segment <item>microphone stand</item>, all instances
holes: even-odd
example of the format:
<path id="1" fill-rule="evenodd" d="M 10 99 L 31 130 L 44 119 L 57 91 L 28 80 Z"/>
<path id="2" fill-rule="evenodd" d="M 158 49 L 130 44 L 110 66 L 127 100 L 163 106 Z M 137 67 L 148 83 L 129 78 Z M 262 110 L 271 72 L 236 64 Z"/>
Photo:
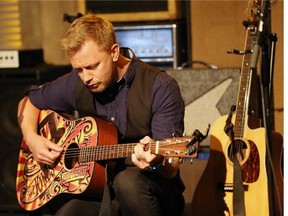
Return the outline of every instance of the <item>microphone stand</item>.
<path id="1" fill-rule="evenodd" d="M 261 48 L 262 53 L 261 57 L 260 84 L 262 109 L 263 125 L 266 130 L 266 161 L 265 159 L 268 180 L 269 200 L 269 208 L 270 216 L 274 216 L 275 214 L 274 185 L 274 181 L 276 182 L 272 159 L 271 155 L 272 147 L 271 138 L 272 140 L 273 120 L 273 110 L 272 106 L 273 96 L 273 80 L 274 66 L 275 50 L 275 46 L 277 39 L 276 34 L 271 34 L 271 27 L 270 0 L 263 0 L 261 9 L 256 38 L 255 44 L 253 48 L 253 52 L 251 58 L 251 69 L 256 70 L 258 56 Z"/>

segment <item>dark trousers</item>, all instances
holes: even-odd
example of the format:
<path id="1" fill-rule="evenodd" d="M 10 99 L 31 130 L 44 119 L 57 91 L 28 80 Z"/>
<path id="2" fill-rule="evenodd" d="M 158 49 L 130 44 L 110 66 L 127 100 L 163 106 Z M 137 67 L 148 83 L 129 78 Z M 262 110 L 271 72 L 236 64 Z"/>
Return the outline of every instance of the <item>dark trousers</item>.
<path id="1" fill-rule="evenodd" d="M 142 170 L 135 168 L 130 168 L 121 172 L 116 176 L 114 181 L 113 186 L 115 192 L 116 200 L 119 202 L 121 210 L 123 216 L 128 216 L 132 215 L 137 216 L 161 216 L 159 215 L 168 216 L 181 216 L 183 212 L 185 201 L 184 203 L 184 198 L 180 190 L 169 180 L 163 178 L 154 173 L 150 170 Z"/>
<path id="2" fill-rule="evenodd" d="M 111 203 L 111 215 L 114 216 L 169 216 L 180 216 L 183 214 L 184 204 L 184 198 L 180 190 L 170 181 L 161 177 L 149 170 L 141 170 L 135 167 L 121 171 L 121 172 L 117 174 L 113 182 L 113 189 L 115 194 L 115 198 Z M 100 211 L 101 203 L 94 200 L 81 198 L 74 198 L 65 203 L 56 213 L 55 216 L 98 216 Z"/>

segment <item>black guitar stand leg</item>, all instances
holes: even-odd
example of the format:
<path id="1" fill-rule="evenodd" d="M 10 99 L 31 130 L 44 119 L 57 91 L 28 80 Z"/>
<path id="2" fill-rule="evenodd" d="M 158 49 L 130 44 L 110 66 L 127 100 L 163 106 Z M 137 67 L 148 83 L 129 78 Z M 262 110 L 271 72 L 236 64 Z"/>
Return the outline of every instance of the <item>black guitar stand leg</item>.
<path id="1" fill-rule="evenodd" d="M 270 0 L 263 0 L 262 5 L 258 27 L 257 33 L 256 42 L 254 46 L 251 61 L 251 69 L 256 70 L 258 56 L 261 48 L 261 59 L 260 82 L 261 97 L 262 111 L 262 115 L 263 125 L 265 129 L 266 141 L 265 145 L 266 147 L 266 158 L 265 158 L 268 182 L 269 198 L 268 196 L 269 204 L 269 215 L 274 216 L 275 214 L 276 204 L 274 199 L 275 193 L 277 193 L 278 201 L 277 201 L 280 206 L 280 215 L 283 215 L 279 192 L 279 189 L 274 190 L 274 184 L 278 189 L 276 182 L 275 172 L 271 155 L 272 145 L 271 141 L 272 141 L 273 120 L 272 116 L 273 108 L 272 110 L 273 92 L 273 76 L 274 64 L 275 48 L 275 44 L 277 40 L 276 35 L 271 34 L 271 19 Z"/>

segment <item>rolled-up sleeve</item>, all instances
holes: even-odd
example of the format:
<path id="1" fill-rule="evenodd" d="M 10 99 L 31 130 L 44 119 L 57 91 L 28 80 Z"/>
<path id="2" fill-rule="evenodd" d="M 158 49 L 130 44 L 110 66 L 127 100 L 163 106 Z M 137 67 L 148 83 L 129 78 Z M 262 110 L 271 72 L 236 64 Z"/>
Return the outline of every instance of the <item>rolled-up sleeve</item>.
<path id="1" fill-rule="evenodd" d="M 39 109 L 50 109 L 58 111 L 65 111 L 70 110 L 75 108 L 75 92 L 74 94 L 76 82 L 78 75 L 73 72 L 64 75 L 60 77 L 55 80 L 44 84 L 39 86 L 31 86 L 27 93 L 31 102 L 35 106 Z"/>

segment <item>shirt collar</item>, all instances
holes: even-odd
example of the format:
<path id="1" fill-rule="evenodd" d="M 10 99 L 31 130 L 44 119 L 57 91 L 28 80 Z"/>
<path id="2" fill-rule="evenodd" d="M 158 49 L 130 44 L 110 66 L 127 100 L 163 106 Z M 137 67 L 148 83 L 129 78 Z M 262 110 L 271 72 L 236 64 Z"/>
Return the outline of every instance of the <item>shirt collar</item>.
<path id="1" fill-rule="evenodd" d="M 126 72 L 125 73 L 122 78 L 123 79 L 125 80 L 127 86 L 129 87 L 131 84 L 135 75 L 136 68 L 135 64 L 136 66 L 136 61 L 137 61 L 135 57 L 134 56 L 131 60 L 131 61 L 128 67 Z"/>

